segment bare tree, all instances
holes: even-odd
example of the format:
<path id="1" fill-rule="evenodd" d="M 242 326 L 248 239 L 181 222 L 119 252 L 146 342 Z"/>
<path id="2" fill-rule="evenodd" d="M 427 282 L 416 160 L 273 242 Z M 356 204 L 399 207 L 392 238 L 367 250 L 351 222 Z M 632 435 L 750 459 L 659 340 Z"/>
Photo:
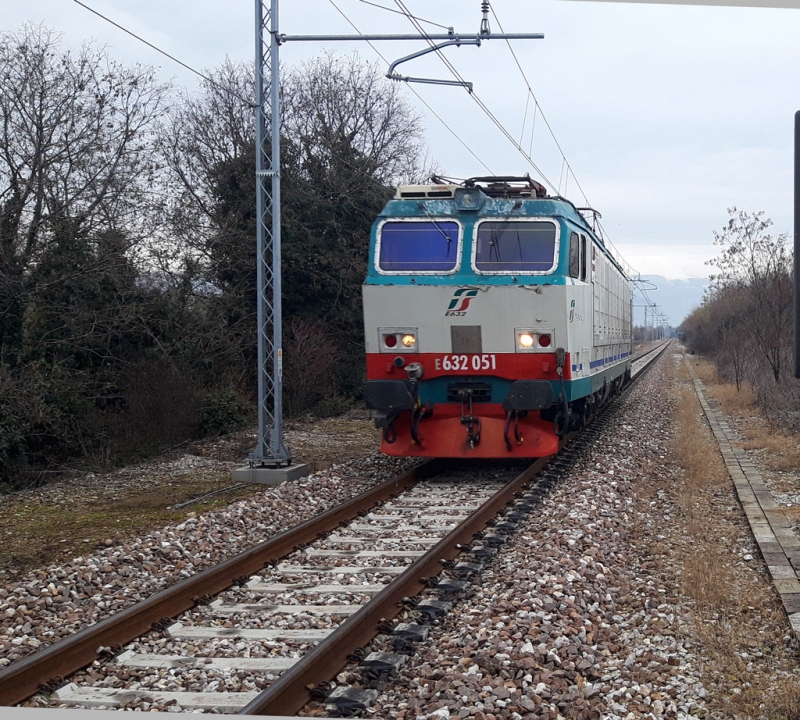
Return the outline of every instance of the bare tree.
<path id="1" fill-rule="evenodd" d="M 755 351 L 763 357 L 776 383 L 780 382 L 787 358 L 792 324 L 792 306 L 791 257 L 788 247 L 788 237 L 784 234 L 774 237 L 766 232 L 773 222 L 763 217 L 763 211 L 750 214 L 732 207 L 728 211 L 731 219 L 721 232 L 715 232 L 715 244 L 721 248 L 720 255 L 709 263 L 719 268 L 720 272 L 709 277 L 717 289 L 739 288 L 743 292 L 737 295 L 736 311 L 753 344 Z"/>
<path id="2" fill-rule="evenodd" d="M 148 343 L 153 333 L 142 313 L 149 300 L 139 282 L 136 253 L 151 233 L 157 197 L 150 191 L 158 172 L 153 151 L 154 122 L 166 105 L 169 89 L 155 80 L 153 69 L 136 66 L 127 69 L 111 60 L 104 50 L 88 45 L 74 53 L 60 48 L 60 36 L 44 28 L 26 24 L 18 33 L 0 32 L 0 456 L 17 465 L 45 465 L 65 457 L 91 453 L 103 439 L 101 415 L 120 403 L 115 370 Z M 11 471 L 0 461 L 0 479 Z"/>
<path id="3" fill-rule="evenodd" d="M 151 203 L 147 191 L 157 170 L 153 160 L 152 139 L 153 120 L 162 112 L 168 89 L 155 81 L 152 69 L 141 67 L 125 68 L 112 61 L 103 50 L 86 45 L 75 55 L 59 48 L 60 37 L 47 29 L 27 24 L 19 33 L 0 33 L 0 327 L 0 351 L 4 360 L 13 363 L 21 351 L 25 310 L 39 293 L 103 262 L 126 262 L 126 251 L 145 234 L 145 207 Z M 60 270 L 43 276 L 35 272 L 45 258 L 59 253 L 63 256 L 70 247 L 73 261 L 60 263 Z"/>
<path id="4" fill-rule="evenodd" d="M 285 305 L 290 313 L 309 314 L 336 324 L 347 345 L 342 349 L 355 378 L 362 361 L 361 286 L 366 269 L 370 226 L 392 192 L 394 184 L 421 179 L 425 173 L 425 155 L 421 119 L 405 98 L 403 87 L 387 80 L 379 66 L 366 62 L 356 54 L 341 57 L 328 52 L 287 72 L 282 88 L 285 111 L 283 131 L 286 138 L 286 179 L 290 200 L 287 204 L 286 226 L 287 254 L 298 257 L 287 266 L 287 281 L 298 289 Z"/>
<path id="5" fill-rule="evenodd" d="M 224 235 L 236 221 L 225 211 L 224 168 L 240 167 L 244 169 L 240 181 L 247 182 L 247 203 L 236 209 L 242 213 L 252 215 L 255 202 L 254 180 L 248 176 L 254 174 L 255 132 L 253 103 L 254 93 L 254 72 L 251 64 L 226 59 L 219 67 L 207 72 L 199 93 L 193 94 L 184 91 L 161 126 L 159 134 L 159 148 L 173 177 L 169 188 L 172 192 L 171 217 L 174 231 L 190 244 L 193 251 L 208 259 L 212 256 L 213 236 Z"/>
<path id="6" fill-rule="evenodd" d="M 198 93 L 183 92 L 159 127 L 158 148 L 167 170 L 168 219 L 170 226 L 170 241 L 161 247 L 160 267 L 165 278 L 171 278 L 176 286 L 189 282 L 193 302 L 207 320 L 196 327 L 208 365 L 225 369 L 236 385 L 247 385 L 246 374 L 255 368 L 255 252 L 255 167 L 254 76 L 252 64 L 228 60 L 207 73 Z"/>
<path id="7" fill-rule="evenodd" d="M 294 145 L 297 164 L 315 180 L 336 180 L 339 175 L 329 176 L 343 166 L 350 168 L 352 177 L 365 176 L 387 185 L 419 179 L 425 174 L 421 118 L 410 106 L 398 84 L 387 81 L 378 65 L 365 62 L 356 54 L 344 57 L 327 53 L 290 71 L 282 87 L 286 111 L 284 123 L 287 136 Z"/>
<path id="8" fill-rule="evenodd" d="M 707 299 L 711 326 L 716 329 L 717 336 L 714 348 L 717 356 L 717 364 L 722 377 L 733 380 L 738 393 L 751 367 L 754 353 L 754 349 L 746 318 L 751 305 L 745 286 L 731 285 L 725 287 L 712 289 Z"/>
<path id="9" fill-rule="evenodd" d="M 360 301 L 371 223 L 392 193 L 389 183 L 419 177 L 424 159 L 419 118 L 403 98 L 399 88 L 383 78 L 379 70 L 355 56 L 340 58 L 327 55 L 284 73 L 281 170 L 282 186 L 284 309 L 288 328 L 293 317 L 315 318 L 326 322 L 344 341 L 341 351 L 349 360 L 339 366 L 351 375 L 351 389 L 359 385 L 363 351 Z M 217 338 L 208 343 L 231 367 L 238 363 L 243 375 L 255 379 L 256 298 L 255 131 L 251 99 L 254 95 L 252 66 L 227 62 L 210 73 L 198 96 L 186 96 L 164 126 L 160 146 L 177 188 L 170 215 L 175 236 L 180 238 L 194 272 L 216 291 L 203 299 L 220 330 Z"/>

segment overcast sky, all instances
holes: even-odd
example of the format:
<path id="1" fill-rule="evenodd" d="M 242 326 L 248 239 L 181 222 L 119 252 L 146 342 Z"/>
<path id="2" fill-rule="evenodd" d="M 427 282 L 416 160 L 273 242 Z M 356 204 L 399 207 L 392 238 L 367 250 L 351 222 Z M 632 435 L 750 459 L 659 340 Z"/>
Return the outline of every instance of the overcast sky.
<path id="1" fill-rule="evenodd" d="M 709 269 L 702 263 L 714 255 L 713 231 L 724 226 L 730 205 L 751 211 L 764 210 L 779 234 L 792 228 L 792 149 L 794 114 L 800 107 L 800 10 L 540 0 L 493 0 L 492 6 L 506 32 L 542 32 L 545 40 L 516 41 L 513 46 L 532 88 L 590 204 L 602 213 L 605 230 L 633 271 L 677 277 L 704 277 Z M 212 68 L 226 57 L 251 60 L 254 42 L 254 5 L 250 0 L 85 0 L 87 4 L 197 69 Z M 462 75 L 474 84 L 475 93 L 528 150 L 549 180 L 579 206 L 586 203 L 571 177 L 564 189 L 561 159 L 539 115 L 531 141 L 531 112 L 523 128 L 527 90 L 506 44 L 496 39 L 476 47 L 451 48 L 444 51 Z M 108 46 L 110 54 L 121 61 L 158 65 L 162 77 L 190 87 L 197 83 L 190 73 L 69 0 L 3 0 L 0 29 L 17 31 L 27 19 L 63 32 L 69 47 L 91 39 Z M 417 85 L 413 86 L 494 174 L 537 174 L 463 89 Z M 288 34 L 353 33 L 330 0 L 281 0 L 281 31 Z M 423 114 L 431 157 L 449 174 L 463 178 L 488 172 L 409 91 L 409 98 Z M 480 0 L 404 0 L 411 12 L 465 34 L 479 31 Z M 357 0 L 335 0 L 362 32 L 403 33 L 414 31 L 407 19 Z M 326 49 L 378 59 L 367 43 L 286 43 L 281 50 L 282 62 L 293 65 Z M 408 75 L 451 78 L 440 60 L 431 55 L 402 67 Z M 425 47 L 420 43 L 381 43 L 379 49 L 389 61 Z M 374 0 L 395 8 L 395 0 Z"/>

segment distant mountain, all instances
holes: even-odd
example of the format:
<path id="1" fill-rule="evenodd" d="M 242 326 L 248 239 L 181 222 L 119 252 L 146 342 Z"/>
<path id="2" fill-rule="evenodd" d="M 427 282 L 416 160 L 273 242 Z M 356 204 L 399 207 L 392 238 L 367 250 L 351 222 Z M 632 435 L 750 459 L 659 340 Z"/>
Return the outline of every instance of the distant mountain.
<path id="1" fill-rule="evenodd" d="M 701 303 L 705 290 L 709 285 L 709 278 L 668 279 L 662 276 L 654 275 L 642 275 L 641 279 L 651 284 L 637 283 L 635 287 L 642 287 L 644 290 L 634 290 L 634 325 L 644 325 L 644 307 L 636 307 L 651 303 L 657 304 L 657 312 L 666 315 L 671 326 L 678 327 L 692 309 Z M 652 312 L 648 310 L 648 325 L 652 324 Z M 657 289 L 651 289 L 653 284 Z"/>

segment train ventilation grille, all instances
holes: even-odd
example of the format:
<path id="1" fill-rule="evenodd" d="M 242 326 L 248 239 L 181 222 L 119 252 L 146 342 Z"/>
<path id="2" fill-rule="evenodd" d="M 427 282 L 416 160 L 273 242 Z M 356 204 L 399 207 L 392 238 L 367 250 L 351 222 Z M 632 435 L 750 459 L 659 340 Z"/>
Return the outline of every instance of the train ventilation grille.
<path id="1" fill-rule="evenodd" d="M 492 388 L 491 384 L 484 382 L 456 382 L 447 384 L 447 402 L 457 403 L 461 402 L 462 396 L 461 391 L 468 389 L 472 391 L 472 403 L 488 403 L 492 402 Z"/>

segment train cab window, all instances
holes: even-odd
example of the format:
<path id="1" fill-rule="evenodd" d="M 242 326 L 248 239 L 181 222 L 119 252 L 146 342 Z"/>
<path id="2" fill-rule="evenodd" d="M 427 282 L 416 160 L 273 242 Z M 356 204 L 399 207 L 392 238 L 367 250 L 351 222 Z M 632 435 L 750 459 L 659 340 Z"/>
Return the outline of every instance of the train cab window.
<path id="1" fill-rule="evenodd" d="M 555 269 L 556 261 L 556 244 L 557 232 L 555 223 L 551 221 L 521 221 L 504 220 L 500 221 L 483 221 L 478 224 L 474 247 L 474 269 L 480 273 L 548 273 Z"/>
<path id="2" fill-rule="evenodd" d="M 569 275 L 574 278 L 578 278 L 580 274 L 580 244 L 578 234 L 573 232 L 570 237 L 569 256 Z"/>
<path id="3" fill-rule="evenodd" d="M 460 251 L 460 225 L 454 221 L 438 220 L 387 221 L 378 230 L 376 264 L 379 271 L 394 273 L 448 273 L 457 270 Z"/>
<path id="4" fill-rule="evenodd" d="M 581 242 L 580 256 L 581 260 L 581 267 L 580 280 L 585 282 L 587 278 L 587 243 L 585 235 L 581 234 L 580 238 Z"/>

